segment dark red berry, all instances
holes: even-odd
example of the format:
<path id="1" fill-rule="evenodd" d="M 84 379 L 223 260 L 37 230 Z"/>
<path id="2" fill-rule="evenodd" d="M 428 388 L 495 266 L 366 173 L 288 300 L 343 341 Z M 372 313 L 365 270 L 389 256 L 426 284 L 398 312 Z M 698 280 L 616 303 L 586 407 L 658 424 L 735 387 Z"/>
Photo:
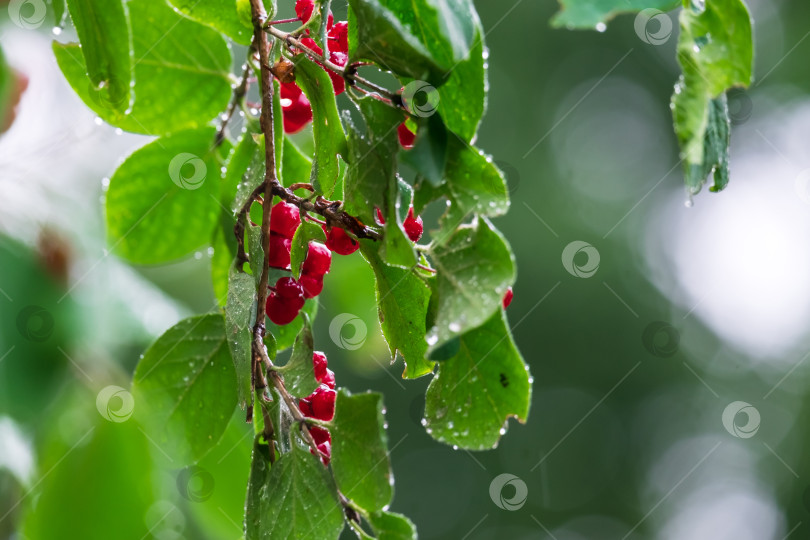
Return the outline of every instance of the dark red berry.
<path id="1" fill-rule="evenodd" d="M 305 301 L 303 297 L 299 299 L 293 298 L 283 298 L 274 293 L 268 296 L 266 304 L 266 313 L 268 317 L 275 324 L 280 326 L 288 324 L 295 319 L 303 306 Z"/>
<path id="2" fill-rule="evenodd" d="M 324 442 L 331 442 L 331 436 L 328 430 L 317 426 L 311 426 L 309 429 L 312 436 L 316 444 L 320 444 Z"/>
<path id="3" fill-rule="evenodd" d="M 321 384 L 308 398 L 312 406 L 313 418 L 326 421 L 332 420 L 334 416 L 335 408 L 336 392 L 325 384 Z"/>
<path id="4" fill-rule="evenodd" d="M 344 77 L 330 70 L 326 70 L 332 82 L 334 91 L 334 95 L 339 95 L 345 91 L 345 82 Z M 348 60 L 348 56 L 346 53 L 337 51 L 330 51 L 329 59 L 332 63 L 341 67 L 345 66 Z"/>
<path id="5" fill-rule="evenodd" d="M 303 298 L 303 288 L 296 280 L 290 277 L 283 277 L 278 279 L 275 285 L 275 294 L 284 299 L 298 299 Z"/>
<path id="6" fill-rule="evenodd" d="M 287 238 L 291 239 L 301 222 L 299 210 L 297 206 L 281 201 L 272 207 L 271 211 L 270 226 L 271 233 L 275 233 Z"/>
<path id="7" fill-rule="evenodd" d="M 308 249 L 306 257 L 302 265 L 301 270 L 302 274 L 310 275 L 314 277 L 323 275 L 329 272 L 331 261 L 331 252 L 325 245 L 319 242 L 311 241 L 308 245 Z"/>
<path id="8" fill-rule="evenodd" d="M 296 0 L 295 6 L 295 10 L 297 17 L 302 23 L 306 23 L 311 17 L 314 9 L 314 0 Z"/>
<path id="9" fill-rule="evenodd" d="M 328 362 L 326 357 L 324 353 L 319 351 L 313 351 L 313 363 L 314 375 L 316 379 L 320 382 L 325 375 L 328 368 Z"/>
<path id="10" fill-rule="evenodd" d="M 380 209 L 378 207 L 374 210 L 376 210 L 376 218 L 379 225 L 383 225 L 385 224 L 385 220 Z"/>
<path id="11" fill-rule="evenodd" d="M 335 389 L 335 375 L 333 371 L 327 368 L 325 376 L 318 381 L 327 385 L 330 389 Z"/>
<path id="12" fill-rule="evenodd" d="M 318 444 L 317 447 L 321 454 L 320 458 L 324 466 L 328 466 L 331 460 L 331 442 L 325 442 L 324 443 Z M 311 449 L 309 451 L 315 455 L 315 452 Z"/>
<path id="13" fill-rule="evenodd" d="M 334 50 L 335 51 L 344 53 L 348 52 L 348 21 L 339 21 L 333 25 L 328 34 L 328 38 L 334 42 L 330 44 L 330 51 Z"/>
<path id="14" fill-rule="evenodd" d="M 307 417 L 312 417 L 313 414 L 311 404 L 309 400 L 305 398 L 301 398 L 298 402 L 298 406 L 302 414 Z"/>
<path id="15" fill-rule="evenodd" d="M 408 150 L 412 148 L 414 144 L 415 137 L 415 133 L 410 130 L 407 126 L 405 122 L 402 122 L 397 129 L 398 136 L 400 144 L 404 149 Z"/>
<path id="16" fill-rule="evenodd" d="M 314 276 L 307 274 L 302 274 L 299 280 L 303 288 L 305 298 L 313 298 L 319 295 L 323 289 L 323 276 Z"/>
<path id="17" fill-rule="evenodd" d="M 513 298 L 513 292 L 512 287 L 509 287 L 504 295 L 503 300 L 503 308 L 506 309 L 510 304 Z"/>
<path id="18" fill-rule="evenodd" d="M 356 251 L 359 247 L 359 243 L 348 235 L 342 228 L 335 227 L 328 230 L 324 227 L 327 239 L 326 246 L 332 251 L 342 255 L 349 255 Z"/>
<path id="19" fill-rule="evenodd" d="M 310 103 L 299 87 L 293 82 L 280 84 L 280 95 L 283 114 L 283 126 L 285 133 L 296 133 L 305 127 L 312 119 L 312 112 Z"/>
<path id="20" fill-rule="evenodd" d="M 270 267 L 284 269 L 290 269 L 290 263 L 291 239 L 271 232 L 269 240 L 269 246 L 268 261 Z"/>
<path id="21" fill-rule="evenodd" d="M 414 208 L 411 206 L 403 225 L 405 231 L 407 235 L 412 242 L 417 242 L 422 237 L 423 231 L 423 223 L 422 218 L 418 216 L 414 217 Z"/>

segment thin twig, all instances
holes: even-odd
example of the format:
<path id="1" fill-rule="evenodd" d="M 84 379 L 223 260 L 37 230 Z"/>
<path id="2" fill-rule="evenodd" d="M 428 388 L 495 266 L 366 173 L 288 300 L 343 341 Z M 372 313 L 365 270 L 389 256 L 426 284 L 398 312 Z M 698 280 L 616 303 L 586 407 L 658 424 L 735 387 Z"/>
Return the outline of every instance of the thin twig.
<path id="1" fill-rule="evenodd" d="M 241 107 L 242 101 L 247 94 L 251 68 L 248 62 L 246 62 L 243 74 L 238 85 L 233 92 L 231 101 L 224 117 L 215 137 L 215 146 L 219 146 L 224 141 L 227 127 L 237 109 Z"/>

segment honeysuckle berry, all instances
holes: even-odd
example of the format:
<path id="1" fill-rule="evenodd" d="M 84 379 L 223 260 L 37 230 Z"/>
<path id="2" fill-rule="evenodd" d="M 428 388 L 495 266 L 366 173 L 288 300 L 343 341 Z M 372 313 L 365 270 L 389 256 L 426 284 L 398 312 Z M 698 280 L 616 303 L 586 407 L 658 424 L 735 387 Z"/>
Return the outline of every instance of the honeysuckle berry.
<path id="1" fill-rule="evenodd" d="M 330 388 L 334 390 L 335 388 L 335 375 L 333 371 L 327 368 L 326 373 L 322 379 L 319 379 L 319 382 L 325 384 Z"/>
<path id="2" fill-rule="evenodd" d="M 407 216 L 403 224 L 403 227 L 407 235 L 412 242 L 417 242 L 422 237 L 423 231 L 423 222 L 421 216 L 414 216 L 414 208 L 410 206 Z"/>
<path id="3" fill-rule="evenodd" d="M 376 220 L 379 225 L 383 225 L 385 224 L 385 220 L 379 207 L 376 207 L 375 210 Z"/>
<path id="4" fill-rule="evenodd" d="M 297 17 L 302 23 L 306 23 L 311 17 L 314 10 L 314 0 L 296 0 L 295 6 L 295 10 Z"/>
<path id="5" fill-rule="evenodd" d="M 325 429 L 318 426 L 311 426 L 309 429 L 312 436 L 316 444 L 320 444 L 324 442 L 331 442 L 331 435 L 329 431 Z"/>
<path id="6" fill-rule="evenodd" d="M 323 276 L 314 276 L 306 274 L 302 274 L 299 280 L 304 290 L 305 298 L 313 298 L 319 295 L 323 289 Z"/>
<path id="7" fill-rule="evenodd" d="M 275 233 L 271 233 L 269 238 L 268 261 L 270 267 L 284 269 L 290 269 L 290 265 L 291 239 Z"/>
<path id="8" fill-rule="evenodd" d="M 330 51 L 335 51 L 344 53 L 348 53 L 348 21 L 339 21 L 332 26 L 328 33 L 328 38 L 331 42 L 329 47 Z"/>
<path id="9" fill-rule="evenodd" d="M 328 363 L 327 358 L 323 352 L 319 351 L 314 351 L 312 360 L 313 364 L 313 369 L 315 378 L 320 381 L 326 374 L 326 370 L 328 369 Z"/>
<path id="10" fill-rule="evenodd" d="M 328 69 L 324 68 L 329 76 L 333 86 L 334 94 L 339 95 L 345 91 L 345 82 L 342 76 Z M 337 51 L 330 51 L 329 60 L 333 63 L 341 67 L 345 66 L 348 60 L 348 56 L 345 52 Z M 323 51 L 319 45 L 311 38 L 301 38 L 301 43 L 318 54 L 323 56 Z"/>
<path id="11" fill-rule="evenodd" d="M 311 404 L 312 410 L 312 417 L 319 420 L 328 421 L 334 417 L 336 396 L 336 392 L 325 384 L 321 384 L 308 398 Z"/>
<path id="12" fill-rule="evenodd" d="M 283 125 L 284 132 L 290 134 L 298 132 L 306 126 L 312 119 L 312 112 L 310 103 L 299 87 L 294 82 L 280 83 L 280 91 L 279 93 L 282 107 Z"/>
<path id="13" fill-rule="evenodd" d="M 308 245 L 307 255 L 301 267 L 302 274 L 308 275 L 313 277 L 322 276 L 330 271 L 331 259 L 331 252 L 323 243 L 311 241 Z"/>
<path id="14" fill-rule="evenodd" d="M 306 398 L 300 398 L 298 402 L 298 407 L 302 414 L 306 417 L 313 417 L 311 402 Z"/>
<path id="15" fill-rule="evenodd" d="M 331 460 L 331 442 L 325 442 L 317 445 L 317 449 L 321 452 L 320 458 L 324 466 L 328 466 Z M 315 454 L 315 452 L 310 448 L 311 453 Z"/>
<path id="16" fill-rule="evenodd" d="M 326 246 L 332 251 L 341 255 L 349 255 L 355 252 L 359 247 L 359 242 L 349 236 L 342 228 L 336 227 L 330 229 L 324 228 L 327 240 Z"/>
<path id="17" fill-rule="evenodd" d="M 267 298 L 265 309 L 268 317 L 274 323 L 278 325 L 284 325 L 288 324 L 294 320 L 304 305 L 305 301 L 302 286 L 292 278 L 288 277 L 282 277 L 275 284 Z"/>
<path id="18" fill-rule="evenodd" d="M 402 147 L 407 150 L 413 148 L 415 137 L 415 133 L 411 131 L 408 127 L 404 121 L 398 126 L 397 131 L 399 142 Z"/>
<path id="19" fill-rule="evenodd" d="M 502 302 L 503 304 L 503 308 L 506 309 L 510 305 L 513 298 L 513 292 L 512 287 L 509 287 L 504 295 Z"/>
<path id="20" fill-rule="evenodd" d="M 270 225 L 270 231 L 272 232 L 291 239 L 301 222 L 299 210 L 297 206 L 288 203 L 284 201 L 280 201 L 273 206 L 271 210 Z"/>

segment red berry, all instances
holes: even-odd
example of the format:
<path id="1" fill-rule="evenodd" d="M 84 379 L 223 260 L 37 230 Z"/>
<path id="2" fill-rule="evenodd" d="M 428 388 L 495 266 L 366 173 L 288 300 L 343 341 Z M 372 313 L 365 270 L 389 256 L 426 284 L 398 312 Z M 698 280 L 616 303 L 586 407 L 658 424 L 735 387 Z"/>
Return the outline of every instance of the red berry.
<path id="1" fill-rule="evenodd" d="M 303 288 L 296 280 L 290 277 L 282 277 L 277 280 L 275 287 L 275 294 L 284 299 L 303 299 Z"/>
<path id="2" fill-rule="evenodd" d="M 376 211 L 376 215 L 377 221 L 379 225 L 383 225 L 385 224 L 385 220 L 380 210 L 377 206 Z"/>
<path id="3" fill-rule="evenodd" d="M 320 458 L 324 466 L 328 466 L 330 462 L 331 458 L 331 442 L 325 442 L 317 445 L 318 450 L 323 454 Z M 312 448 L 310 452 L 316 455 Z"/>
<path id="4" fill-rule="evenodd" d="M 291 239 L 275 233 L 271 232 L 269 240 L 269 248 L 268 261 L 270 267 L 284 269 L 290 269 L 290 263 Z"/>
<path id="5" fill-rule="evenodd" d="M 348 51 L 348 21 L 339 21 L 333 25 L 328 34 L 328 38 L 334 42 L 334 44 L 330 43 L 330 51 L 334 50 L 338 52 L 347 53 Z"/>
<path id="6" fill-rule="evenodd" d="M 331 442 L 331 436 L 328 430 L 317 426 L 310 426 L 309 430 L 314 439 L 317 445 L 326 442 Z"/>
<path id="7" fill-rule="evenodd" d="M 327 239 L 326 246 L 332 251 L 342 255 L 349 255 L 356 251 L 359 247 L 359 243 L 348 235 L 342 228 L 335 227 L 328 230 L 324 227 Z"/>
<path id="8" fill-rule="evenodd" d="M 312 407 L 313 414 L 312 417 L 320 420 L 329 421 L 334 417 L 335 408 L 336 392 L 325 384 L 321 384 L 309 397 Z"/>
<path id="9" fill-rule="evenodd" d="M 288 324 L 295 319 L 303 306 L 305 301 L 303 297 L 299 299 L 293 298 L 283 298 L 275 294 L 270 294 L 267 299 L 266 306 L 266 313 L 268 317 L 275 324 L 280 326 Z"/>
<path id="10" fill-rule="evenodd" d="M 318 379 L 320 383 L 326 384 L 330 389 L 335 389 L 335 375 L 333 371 L 329 369 L 326 369 L 326 374 L 322 379 Z"/>
<path id="11" fill-rule="evenodd" d="M 506 292 L 503 298 L 503 308 L 506 309 L 510 305 L 513 298 L 513 292 L 512 287 L 509 287 Z"/>
<path id="12" fill-rule="evenodd" d="M 323 276 L 314 276 L 307 274 L 302 274 L 299 280 L 303 288 L 305 298 L 313 298 L 319 295 L 323 289 Z"/>
<path id="13" fill-rule="evenodd" d="M 302 23 L 306 23 L 311 17 L 314 9 L 314 0 L 296 0 L 295 7 L 295 11 L 298 18 Z"/>
<path id="14" fill-rule="evenodd" d="M 311 417 L 313 416 L 311 404 L 309 400 L 305 398 L 301 398 L 298 402 L 298 406 L 302 414 L 307 417 Z"/>
<path id="15" fill-rule="evenodd" d="M 316 379 L 320 382 L 321 380 L 326 374 L 328 363 L 327 359 L 324 353 L 319 351 L 314 351 L 313 356 L 313 361 L 314 375 Z"/>
<path id="16" fill-rule="evenodd" d="M 407 216 L 403 224 L 404 229 L 407 235 L 412 242 L 417 242 L 422 237 L 423 231 L 423 222 L 421 216 L 414 217 L 414 210 L 411 205 Z"/>
<path id="17" fill-rule="evenodd" d="M 310 104 L 308 100 L 299 87 L 293 82 L 280 84 L 280 95 L 283 114 L 283 125 L 285 133 L 296 133 L 305 127 L 312 119 L 312 112 Z"/>
<path id="18" fill-rule="evenodd" d="M 278 234 L 286 238 L 291 239 L 301 222 L 299 210 L 295 205 L 280 201 L 271 208 L 270 228 L 271 232 Z"/>
<path id="19" fill-rule="evenodd" d="M 326 70 L 332 82 L 334 91 L 334 95 L 339 95 L 345 91 L 345 82 L 344 78 L 331 70 Z M 329 59 L 332 63 L 342 67 L 346 65 L 348 60 L 348 57 L 346 53 L 337 51 L 330 51 Z"/>
<path id="20" fill-rule="evenodd" d="M 397 129 L 398 136 L 400 144 L 404 149 L 408 150 L 412 148 L 414 144 L 415 137 L 415 133 L 410 130 L 407 126 L 405 122 L 402 122 Z"/>
<path id="21" fill-rule="evenodd" d="M 308 245 L 308 249 L 306 257 L 302 265 L 301 269 L 301 273 L 314 277 L 322 276 L 330 271 L 331 259 L 331 253 L 325 245 L 319 242 L 311 241 Z"/>

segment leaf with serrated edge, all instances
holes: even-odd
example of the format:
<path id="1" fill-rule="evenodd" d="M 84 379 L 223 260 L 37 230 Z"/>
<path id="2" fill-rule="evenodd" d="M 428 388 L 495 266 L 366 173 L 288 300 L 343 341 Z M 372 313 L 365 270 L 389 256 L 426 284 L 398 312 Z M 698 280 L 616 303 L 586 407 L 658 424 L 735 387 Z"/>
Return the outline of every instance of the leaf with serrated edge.
<path id="1" fill-rule="evenodd" d="M 239 407 L 244 408 L 250 397 L 252 327 L 255 323 L 256 317 L 256 289 L 253 277 L 237 270 L 232 266 L 230 271 L 228 292 L 225 310 L 225 328 L 226 336 L 236 372 Z"/>
<path id="2" fill-rule="evenodd" d="M 121 164 L 111 178 L 105 201 L 108 239 L 114 253 L 135 263 L 144 264 L 164 263 L 183 257 L 208 244 L 217 221 L 220 167 L 218 153 L 211 150 L 215 129 L 207 127 L 178 133 L 158 139 L 137 150 Z M 227 142 L 220 150 L 227 153 Z M 190 172 L 186 172 L 186 167 L 193 167 Z"/>
<path id="3" fill-rule="evenodd" d="M 383 409 L 382 395 L 377 393 L 350 394 L 346 389 L 341 388 L 337 396 L 332 430 L 332 467 L 337 484 L 343 494 L 359 506 L 368 511 L 380 510 L 390 504 L 393 494 L 393 477 L 388 456 L 387 439 Z"/>
<path id="4" fill-rule="evenodd" d="M 377 300 L 381 327 L 392 357 L 396 356 L 397 351 L 401 354 L 405 362 L 404 378 L 416 378 L 432 372 L 434 363 L 425 359 L 428 344 L 425 340 L 427 311 L 430 294 L 430 290 L 421 279 L 410 270 L 391 266 L 384 263 L 371 245 L 363 243 L 361 248 L 363 254 L 375 273 Z"/>
<path id="5" fill-rule="evenodd" d="M 100 103 L 91 91 L 83 56 L 78 44 L 62 44 L 54 42 L 53 47 L 59 67 L 71 86 L 85 104 L 109 124 L 130 132 L 154 135 L 160 135 L 203 126 L 207 124 L 226 108 L 231 95 L 231 55 L 226 42 L 220 34 L 176 13 L 165 2 L 149 0 L 129 0 L 127 4 L 132 29 L 134 66 L 133 72 L 135 101 L 129 114 L 122 115 Z"/>
<path id="6" fill-rule="evenodd" d="M 453 357 L 439 363 L 439 370 L 427 389 L 425 410 L 426 428 L 430 435 L 441 442 L 473 450 L 484 450 L 496 447 L 508 417 L 513 416 L 523 423 L 528 417 L 531 389 L 531 380 L 529 371 L 514 343 L 503 312 L 499 310 L 484 324 L 461 336 L 459 352 Z"/>
<path id="7" fill-rule="evenodd" d="M 133 393 L 136 405 L 136 414 L 145 424 L 151 437 L 162 451 L 173 457 L 176 463 L 181 465 L 197 461 L 218 442 L 232 415 L 237 401 L 236 377 L 232 360 L 226 343 L 223 317 L 219 314 L 210 314 L 185 319 L 168 330 L 145 352 L 136 369 L 133 381 Z"/>
<path id="8" fill-rule="evenodd" d="M 428 330 L 427 339 L 430 351 L 437 348 L 454 337 L 480 325 L 501 307 L 503 295 L 515 279 L 515 264 L 511 249 L 503 237 L 486 218 L 478 217 L 471 224 L 462 226 L 437 240 L 431 247 L 431 258 L 437 270 L 436 297 L 437 308 L 433 326 Z"/>
<path id="9" fill-rule="evenodd" d="M 246 504 L 245 525 L 245 540 L 267 540 L 283 538 L 290 540 L 337 540 L 344 526 L 343 513 L 333 484 L 321 462 L 307 450 L 294 445 L 289 453 L 284 453 L 272 466 L 266 461 L 267 446 L 256 442 L 254 446 L 253 461 Z"/>

